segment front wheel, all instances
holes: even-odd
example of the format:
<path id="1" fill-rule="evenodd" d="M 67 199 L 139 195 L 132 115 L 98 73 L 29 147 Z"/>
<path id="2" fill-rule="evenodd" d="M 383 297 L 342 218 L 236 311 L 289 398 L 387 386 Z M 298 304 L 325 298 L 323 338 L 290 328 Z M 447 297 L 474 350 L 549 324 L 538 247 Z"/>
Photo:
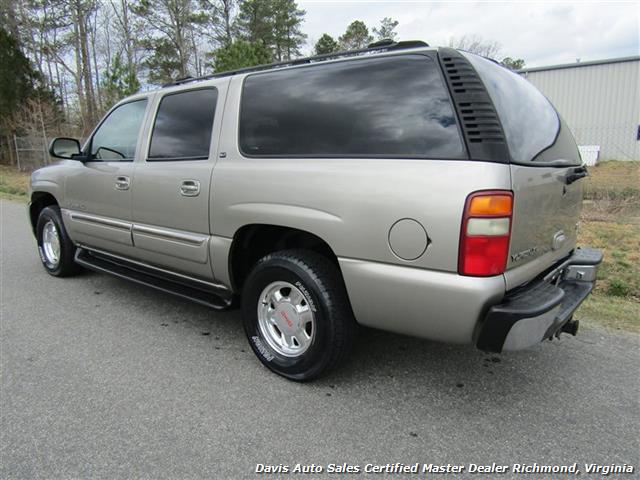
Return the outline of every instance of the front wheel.
<path id="1" fill-rule="evenodd" d="M 60 277 L 69 276 L 77 273 L 81 268 L 74 262 L 75 248 L 64 227 L 61 216 L 59 207 L 55 206 L 48 206 L 41 211 L 38 217 L 36 228 L 36 235 L 39 253 L 41 261 L 44 267 L 49 274 Z"/>
<path id="2" fill-rule="evenodd" d="M 326 258 L 312 251 L 300 250 L 289 250 L 269 254 L 259 261 L 246 280 L 241 298 L 244 328 L 252 349 L 263 364 L 276 373 L 293 380 L 301 381 L 313 379 L 334 368 L 348 356 L 353 342 L 355 323 L 341 276 L 337 267 Z"/>

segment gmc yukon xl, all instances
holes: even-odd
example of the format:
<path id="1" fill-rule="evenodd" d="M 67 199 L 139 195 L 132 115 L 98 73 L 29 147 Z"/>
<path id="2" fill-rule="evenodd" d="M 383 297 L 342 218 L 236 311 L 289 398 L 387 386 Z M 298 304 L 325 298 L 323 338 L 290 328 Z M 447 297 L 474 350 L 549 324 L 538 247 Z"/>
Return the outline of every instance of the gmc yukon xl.
<path id="1" fill-rule="evenodd" d="M 29 213 L 42 263 L 49 274 L 60 277 L 75 274 L 80 267 L 109 273 L 222 310 L 240 303 L 246 336 L 258 359 L 271 370 L 293 380 L 310 380 L 335 367 L 348 355 L 358 324 L 444 342 L 466 343 L 491 352 L 523 349 L 567 331 L 575 335 L 578 325 L 571 315 L 593 289 L 602 253 L 575 245 L 585 172 L 572 134 L 551 103 L 523 78 L 486 58 L 448 48 L 430 48 L 424 42 L 386 42 L 367 48 L 176 81 L 156 91 L 137 94 L 118 103 L 106 115 L 83 146 L 76 139 L 58 138 L 51 143 L 50 154 L 62 161 L 32 173 Z"/>

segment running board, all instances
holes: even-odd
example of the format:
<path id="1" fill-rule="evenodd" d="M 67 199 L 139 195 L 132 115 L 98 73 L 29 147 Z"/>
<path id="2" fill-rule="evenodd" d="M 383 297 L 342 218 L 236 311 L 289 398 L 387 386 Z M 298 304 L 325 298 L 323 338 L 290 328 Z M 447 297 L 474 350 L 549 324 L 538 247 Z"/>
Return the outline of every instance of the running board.
<path id="1" fill-rule="evenodd" d="M 88 269 L 109 274 L 174 295 L 217 310 L 229 309 L 233 303 L 233 296 L 230 291 L 210 285 L 205 286 L 201 285 L 196 286 L 194 282 L 164 277 L 152 273 L 151 269 L 146 269 L 141 265 L 128 262 L 124 259 L 114 258 L 82 248 L 77 248 L 75 256 L 75 262 Z"/>

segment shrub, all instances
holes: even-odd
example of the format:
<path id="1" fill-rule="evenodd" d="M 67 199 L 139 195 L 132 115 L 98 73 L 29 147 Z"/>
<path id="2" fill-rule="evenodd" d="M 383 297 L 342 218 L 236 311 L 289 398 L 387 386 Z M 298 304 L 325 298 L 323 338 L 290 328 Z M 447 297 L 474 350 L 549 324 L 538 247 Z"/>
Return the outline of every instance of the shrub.
<path id="1" fill-rule="evenodd" d="M 628 283 L 622 279 L 614 278 L 609 283 L 608 290 L 608 294 L 612 296 L 623 297 L 629 295 L 630 291 L 630 287 Z"/>

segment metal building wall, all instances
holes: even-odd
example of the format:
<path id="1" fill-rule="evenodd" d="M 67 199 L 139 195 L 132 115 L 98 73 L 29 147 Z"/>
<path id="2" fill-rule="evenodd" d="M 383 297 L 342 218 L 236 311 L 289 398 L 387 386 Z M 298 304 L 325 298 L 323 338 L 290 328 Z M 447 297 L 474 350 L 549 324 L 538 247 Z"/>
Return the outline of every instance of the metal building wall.
<path id="1" fill-rule="evenodd" d="M 628 61 L 590 62 L 573 66 L 564 66 L 525 70 L 520 73 L 531 82 L 550 99 L 571 129 L 579 145 L 600 145 L 600 159 L 640 160 L 640 142 L 638 138 L 640 125 L 640 56 Z"/>

